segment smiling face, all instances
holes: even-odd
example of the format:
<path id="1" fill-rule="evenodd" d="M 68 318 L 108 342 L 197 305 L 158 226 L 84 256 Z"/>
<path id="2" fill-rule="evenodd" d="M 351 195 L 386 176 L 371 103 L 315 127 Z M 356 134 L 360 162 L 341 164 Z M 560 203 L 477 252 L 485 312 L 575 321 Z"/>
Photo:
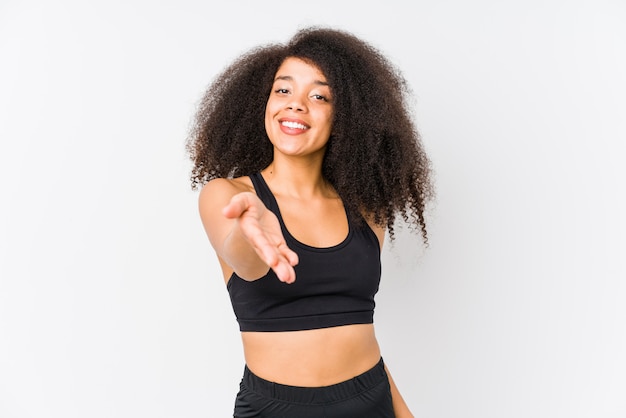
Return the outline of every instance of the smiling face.
<path id="1" fill-rule="evenodd" d="M 265 120 L 265 126 L 268 136 L 274 147 L 275 158 L 277 153 L 293 156 L 322 156 L 332 130 L 333 106 L 331 92 L 325 77 L 317 67 L 297 58 L 291 57 L 285 60 L 277 71 L 269 98 L 266 105 Z"/>

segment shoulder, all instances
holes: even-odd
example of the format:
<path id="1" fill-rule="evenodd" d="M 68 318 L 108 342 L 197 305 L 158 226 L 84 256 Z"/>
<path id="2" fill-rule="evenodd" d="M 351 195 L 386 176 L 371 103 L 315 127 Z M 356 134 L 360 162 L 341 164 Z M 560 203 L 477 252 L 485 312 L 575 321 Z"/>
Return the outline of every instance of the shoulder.
<path id="1" fill-rule="evenodd" d="M 255 190 L 249 177 L 245 176 L 232 179 L 220 178 L 213 179 L 204 184 L 200 191 L 200 200 L 208 199 L 212 197 L 216 197 L 222 195 L 232 195 L 243 192 L 250 192 Z"/>
<path id="2" fill-rule="evenodd" d="M 201 213 L 209 213 L 215 210 L 219 210 L 228 203 L 233 196 L 239 193 L 246 192 L 254 192 L 254 188 L 249 177 L 246 176 L 232 179 L 222 178 L 213 179 L 204 184 L 199 193 L 199 206 Z"/>

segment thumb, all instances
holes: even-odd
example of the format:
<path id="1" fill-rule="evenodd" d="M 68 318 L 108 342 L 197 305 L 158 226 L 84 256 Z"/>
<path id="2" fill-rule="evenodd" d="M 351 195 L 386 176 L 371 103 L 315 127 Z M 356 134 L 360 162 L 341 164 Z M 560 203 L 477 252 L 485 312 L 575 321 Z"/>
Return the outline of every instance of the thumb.
<path id="1" fill-rule="evenodd" d="M 239 193 L 231 198 L 230 202 L 222 209 L 222 214 L 226 217 L 231 219 L 240 217 L 251 205 L 251 203 L 246 193 Z"/>

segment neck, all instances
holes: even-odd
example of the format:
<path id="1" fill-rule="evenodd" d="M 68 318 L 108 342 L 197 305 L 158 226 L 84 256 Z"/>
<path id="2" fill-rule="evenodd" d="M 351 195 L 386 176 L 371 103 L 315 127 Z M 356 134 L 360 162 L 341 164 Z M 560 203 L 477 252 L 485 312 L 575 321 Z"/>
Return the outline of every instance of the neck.
<path id="1" fill-rule="evenodd" d="M 321 167 L 321 161 L 316 161 L 288 160 L 274 159 L 270 165 L 262 171 L 263 176 L 275 192 L 292 196 L 298 198 L 304 198 L 322 194 L 334 193 L 331 187 L 322 176 Z"/>

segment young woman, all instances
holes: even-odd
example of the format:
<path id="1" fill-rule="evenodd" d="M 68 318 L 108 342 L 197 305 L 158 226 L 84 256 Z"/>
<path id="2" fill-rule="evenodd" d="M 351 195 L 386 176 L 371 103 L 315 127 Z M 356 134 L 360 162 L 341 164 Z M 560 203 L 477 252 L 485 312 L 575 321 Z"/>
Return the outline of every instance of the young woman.
<path id="1" fill-rule="evenodd" d="M 409 90 L 399 72 L 377 49 L 346 31 L 315 27 L 300 30 L 289 42 L 258 47 L 238 58 L 215 79 L 206 93 L 197 114 L 188 147 L 193 164 L 192 186 L 200 189 L 199 210 L 206 233 L 218 257 L 241 332 L 246 365 L 235 403 L 234 417 L 409 417 L 413 416 L 383 362 L 373 326 L 374 299 L 381 278 L 380 252 L 386 231 L 393 238 L 393 225 L 398 217 L 413 225 L 426 241 L 424 209 L 432 194 L 429 163 L 406 105 Z"/>

